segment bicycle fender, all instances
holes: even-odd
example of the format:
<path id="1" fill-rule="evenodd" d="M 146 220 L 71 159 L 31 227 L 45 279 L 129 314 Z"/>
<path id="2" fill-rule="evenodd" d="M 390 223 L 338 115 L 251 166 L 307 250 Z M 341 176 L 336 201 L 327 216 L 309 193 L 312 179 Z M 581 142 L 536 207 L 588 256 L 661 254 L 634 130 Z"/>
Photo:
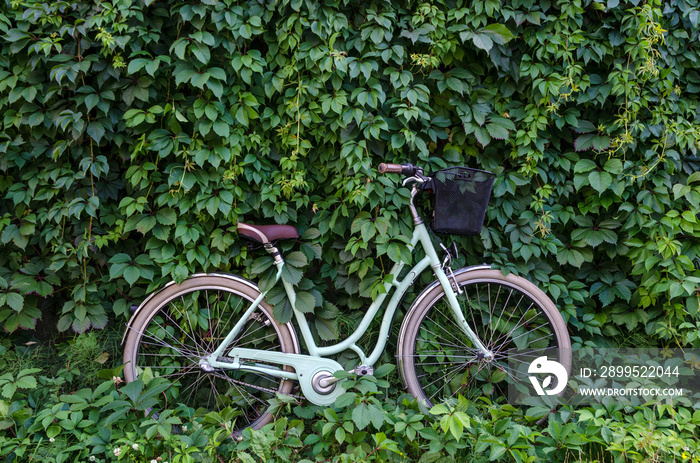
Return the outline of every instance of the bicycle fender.
<path id="1" fill-rule="evenodd" d="M 169 287 L 177 283 L 173 280 L 166 284 L 158 290 L 152 293 L 139 305 L 130 318 L 126 325 L 126 329 L 122 337 L 121 345 L 123 345 L 135 319 L 146 304 L 168 287 Z M 249 280 L 234 274 L 214 273 L 197 273 L 199 274 L 194 274 L 187 278 L 188 279 L 210 276 L 215 276 L 227 278 L 241 283 L 258 292 L 260 292 L 258 286 Z M 297 346 L 298 342 L 296 339 L 296 334 L 293 330 L 289 330 L 295 340 Z"/>
<path id="2" fill-rule="evenodd" d="M 491 265 L 487 264 L 482 264 L 480 265 L 470 266 L 461 268 L 453 272 L 454 276 L 460 275 L 466 273 L 473 271 L 480 270 L 486 270 L 491 269 Z M 412 305 L 416 305 L 422 301 L 427 295 L 432 290 L 437 286 L 440 286 L 440 281 L 436 279 L 427 286 L 423 290 L 415 300 Z"/>

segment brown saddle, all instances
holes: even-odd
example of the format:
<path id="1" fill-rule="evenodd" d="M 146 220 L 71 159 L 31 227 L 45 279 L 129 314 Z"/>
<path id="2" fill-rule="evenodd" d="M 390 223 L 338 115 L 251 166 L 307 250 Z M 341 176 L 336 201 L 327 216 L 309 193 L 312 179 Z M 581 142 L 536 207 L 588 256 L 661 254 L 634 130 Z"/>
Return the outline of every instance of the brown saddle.
<path id="1" fill-rule="evenodd" d="M 242 223 L 238 222 L 237 226 L 239 235 L 244 238 L 248 239 L 261 244 L 266 244 L 277 240 L 298 238 L 299 234 L 296 228 L 290 225 L 255 225 Z"/>

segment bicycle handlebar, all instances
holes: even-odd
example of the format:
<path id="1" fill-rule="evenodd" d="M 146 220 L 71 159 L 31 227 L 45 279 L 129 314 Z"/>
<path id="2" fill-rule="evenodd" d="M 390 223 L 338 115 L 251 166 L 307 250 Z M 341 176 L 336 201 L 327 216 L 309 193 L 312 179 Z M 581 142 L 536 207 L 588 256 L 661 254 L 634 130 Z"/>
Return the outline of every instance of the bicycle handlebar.
<path id="1" fill-rule="evenodd" d="M 378 171 L 383 174 L 388 173 L 402 174 L 406 176 L 411 176 L 415 175 L 416 171 L 416 167 L 411 164 L 406 164 L 402 165 L 398 164 L 382 163 L 378 166 Z"/>

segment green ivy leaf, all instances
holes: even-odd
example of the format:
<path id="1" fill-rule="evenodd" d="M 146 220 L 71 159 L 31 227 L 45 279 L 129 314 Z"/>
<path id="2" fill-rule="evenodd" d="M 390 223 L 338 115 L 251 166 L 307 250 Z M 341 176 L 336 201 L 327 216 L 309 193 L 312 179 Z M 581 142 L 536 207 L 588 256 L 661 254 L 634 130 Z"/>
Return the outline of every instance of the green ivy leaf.
<path id="1" fill-rule="evenodd" d="M 10 292 L 5 294 L 5 303 L 10 306 L 13 310 L 17 312 L 21 312 L 24 307 L 24 297 L 18 293 Z"/>
<path id="2" fill-rule="evenodd" d="M 588 179 L 592 187 L 601 194 L 611 186 L 612 182 L 612 177 L 608 172 L 593 171 L 588 175 Z"/>

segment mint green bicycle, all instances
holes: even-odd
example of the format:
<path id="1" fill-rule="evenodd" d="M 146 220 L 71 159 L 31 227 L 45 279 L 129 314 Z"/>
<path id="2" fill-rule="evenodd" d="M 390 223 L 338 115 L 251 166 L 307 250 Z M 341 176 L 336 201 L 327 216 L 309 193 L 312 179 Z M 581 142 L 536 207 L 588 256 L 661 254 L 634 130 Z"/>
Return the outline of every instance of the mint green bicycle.
<path id="1" fill-rule="evenodd" d="M 407 272 L 401 262 L 390 269 L 394 279 L 369 307 L 356 330 L 343 341 L 329 346 L 317 346 L 304 314 L 294 309 L 294 317 L 306 350 L 302 352 L 294 323 L 278 324 L 256 283 L 231 274 L 196 274 L 179 284 L 171 283 L 144 300 L 128 323 L 124 356 L 126 381 L 132 381 L 145 374 L 169 378 L 178 390 L 178 400 L 191 407 L 218 410 L 231 405 L 242 412 L 236 426 L 259 428 L 273 420 L 267 406 L 277 393 L 304 397 L 316 405 L 330 406 L 343 391 L 333 373 L 345 368 L 330 357 L 349 349 L 357 354 L 360 364 L 351 371 L 358 375 L 369 375 L 386 346 L 396 312 L 404 295 L 429 266 L 437 280 L 425 287 L 407 311 L 397 338 L 397 364 L 406 387 L 426 408 L 456 395 L 507 397 L 507 383 L 527 380 L 527 365 L 541 352 L 556 352 L 558 362 L 570 367 L 570 338 L 560 313 L 546 294 L 526 279 L 481 265 L 452 270 L 449 265 L 457 250 L 443 247 L 445 256 L 441 260 L 413 200 L 420 191 L 429 190 L 433 197 L 432 229 L 453 234 L 476 234 L 480 231 L 495 176 L 489 172 L 459 167 L 444 169 L 428 177 L 415 165 L 380 164 L 379 172 L 405 175 L 403 184 L 413 186 L 408 208 L 413 218 L 412 249 L 422 248 L 424 256 Z M 278 283 L 285 263 L 274 242 L 300 237 L 295 227 L 284 225 L 260 226 L 238 223 L 239 236 L 260 245 L 275 259 Z M 385 304 L 377 341 L 369 356 L 357 344 Z M 282 279 L 288 297 L 294 308 L 295 289 Z M 520 357 L 507 354 L 513 348 L 529 351 Z"/>

